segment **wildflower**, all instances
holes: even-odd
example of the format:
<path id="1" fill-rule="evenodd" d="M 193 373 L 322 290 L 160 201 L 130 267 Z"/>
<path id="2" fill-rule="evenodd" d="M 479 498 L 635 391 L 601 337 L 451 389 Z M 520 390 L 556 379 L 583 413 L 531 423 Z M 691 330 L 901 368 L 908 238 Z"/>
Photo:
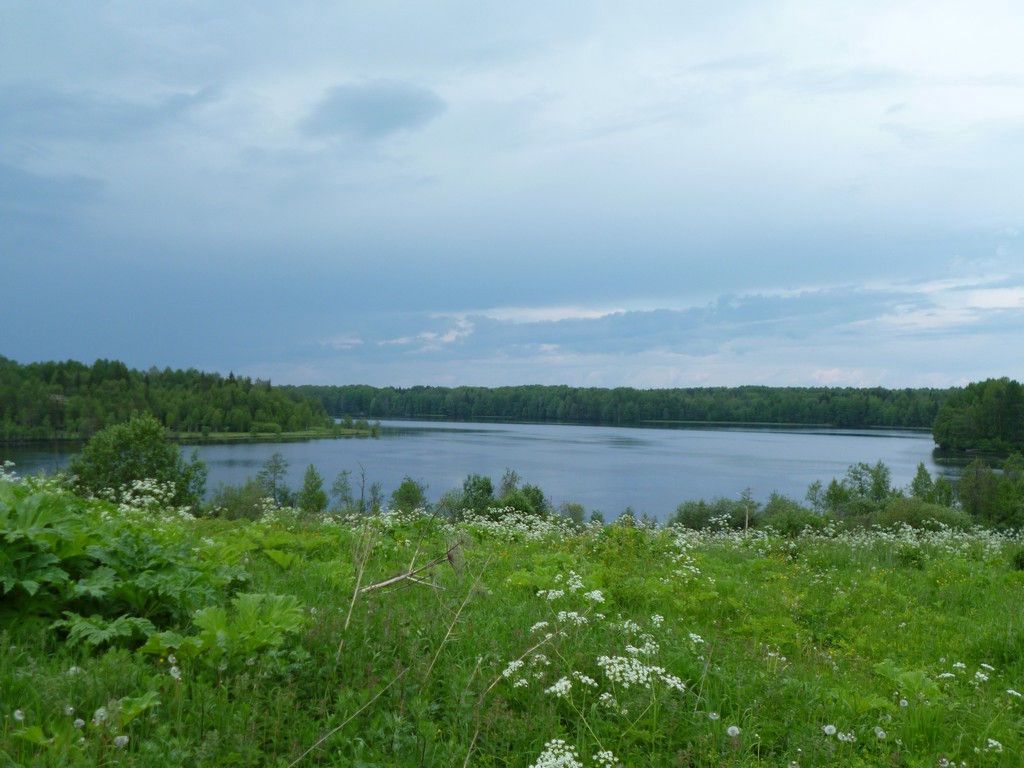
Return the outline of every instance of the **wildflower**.
<path id="1" fill-rule="evenodd" d="M 994 667 L 986 663 L 982 662 L 979 666 L 986 670 L 990 672 L 995 671 Z"/>
<path id="2" fill-rule="evenodd" d="M 181 677 L 181 673 L 180 669 L 176 666 L 172 666 L 169 670 L 169 674 L 175 681 L 180 681 Z"/>
<path id="3" fill-rule="evenodd" d="M 909 706 L 909 703 L 907 699 L 903 698 L 902 697 L 899 701 L 899 705 L 901 708 L 905 708 Z"/>
<path id="4" fill-rule="evenodd" d="M 1013 697 L 1020 698 L 1024 697 L 1021 693 L 1014 689 L 1007 689 L 1006 693 Z"/>
<path id="5" fill-rule="evenodd" d="M 716 721 L 720 719 L 720 716 L 718 712 L 714 711 L 708 713 L 708 718 L 713 721 Z"/>
<path id="6" fill-rule="evenodd" d="M 581 626 L 587 624 L 588 620 L 586 616 L 582 615 L 575 611 L 558 611 L 557 618 L 559 622 L 575 624 L 577 626 Z"/>
<path id="7" fill-rule="evenodd" d="M 592 759 L 597 764 L 598 768 L 614 768 L 618 763 L 618 761 L 614 754 L 609 750 L 603 750 L 593 755 Z"/>
<path id="8" fill-rule="evenodd" d="M 994 739 L 988 737 L 986 747 L 986 751 L 992 751 L 1000 753 L 1003 751 L 1003 745 L 998 741 Z"/>
<path id="9" fill-rule="evenodd" d="M 502 674 L 506 678 L 510 678 L 513 674 L 524 666 L 524 662 L 520 659 L 517 659 L 510 662 L 505 669 Z"/>
<path id="10" fill-rule="evenodd" d="M 173 654 L 169 654 L 167 658 L 168 663 L 172 665 L 172 666 L 177 664 L 177 660 L 175 655 Z"/>
<path id="11" fill-rule="evenodd" d="M 882 740 L 886 740 L 887 734 L 885 730 L 878 726 L 875 726 L 873 730 L 875 735 L 877 739 Z"/>
<path id="12" fill-rule="evenodd" d="M 690 641 L 695 644 L 704 644 L 705 642 L 703 638 L 699 635 L 691 632 L 689 636 Z"/>
<path id="13" fill-rule="evenodd" d="M 524 678 L 517 678 L 513 683 L 513 688 L 520 688 L 525 687 L 529 685 L 528 679 Z"/>
<path id="14" fill-rule="evenodd" d="M 979 682 L 986 682 L 989 680 L 989 676 L 985 673 L 979 670 L 974 675 L 975 679 Z"/>
<path id="15" fill-rule="evenodd" d="M 660 627 L 664 621 L 664 617 L 658 614 L 651 615 L 651 621 L 652 625 L 656 627 Z"/>
<path id="16" fill-rule="evenodd" d="M 129 740 L 129 735 L 120 735 L 115 738 L 113 743 L 115 747 L 122 748 L 128 744 Z"/>
<path id="17" fill-rule="evenodd" d="M 93 719 L 93 723 L 95 726 L 99 726 L 103 724 L 108 718 L 108 712 L 105 707 L 101 707 L 94 711 Z"/>
<path id="18" fill-rule="evenodd" d="M 842 742 L 849 743 L 856 741 L 856 737 L 853 731 L 849 732 L 838 732 L 837 735 L 838 740 Z"/>
<path id="19" fill-rule="evenodd" d="M 598 687 L 598 683 L 592 678 L 584 674 L 577 671 L 573 671 L 572 676 L 581 683 L 594 688 Z"/>
<path id="20" fill-rule="evenodd" d="M 594 603 L 603 603 L 605 600 L 601 591 L 599 590 L 593 590 L 586 593 L 582 596 L 587 600 Z"/>
<path id="21" fill-rule="evenodd" d="M 536 762 L 528 768 L 584 768 L 575 747 L 566 744 L 562 739 L 554 739 L 546 743 L 544 749 L 538 757 Z"/>
<path id="22" fill-rule="evenodd" d="M 961 670 L 966 668 L 966 664 L 962 663 L 964 662 L 953 662 L 952 667 L 955 669 L 961 669 Z"/>
<path id="23" fill-rule="evenodd" d="M 73 726 L 75 729 L 79 729 L 83 728 L 85 724 L 84 720 L 80 718 L 76 718 L 73 722 Z"/>
<path id="24" fill-rule="evenodd" d="M 563 698 L 567 697 L 571 690 L 572 684 L 568 678 L 562 677 L 551 686 L 545 690 L 545 693 L 553 695 L 557 698 Z"/>
<path id="25" fill-rule="evenodd" d="M 73 706 L 69 705 L 65 705 L 64 710 L 64 712 L 66 716 L 70 716 L 74 714 L 75 710 Z"/>
<path id="26" fill-rule="evenodd" d="M 822 727 L 823 732 L 828 736 L 833 736 L 836 734 L 837 730 L 835 726 L 831 724 L 827 724 Z"/>
<path id="27" fill-rule="evenodd" d="M 540 630 L 545 628 L 549 626 L 549 622 L 545 621 L 539 621 L 532 626 L 529 631 L 532 633 Z"/>
<path id="28" fill-rule="evenodd" d="M 16 709 L 13 713 L 13 717 L 15 721 L 19 722 L 23 722 L 25 719 L 25 715 L 22 709 Z"/>
<path id="29" fill-rule="evenodd" d="M 67 674 L 72 676 L 81 673 L 81 668 L 77 666 L 72 666 L 67 670 Z"/>
<path id="30" fill-rule="evenodd" d="M 948 672 L 944 672 L 936 676 L 940 679 L 948 679 L 953 678 L 955 677 L 954 673 Z"/>
<path id="31" fill-rule="evenodd" d="M 729 737 L 735 738 L 739 736 L 741 732 L 741 730 L 738 726 L 734 725 L 730 725 L 727 729 L 727 733 Z"/>

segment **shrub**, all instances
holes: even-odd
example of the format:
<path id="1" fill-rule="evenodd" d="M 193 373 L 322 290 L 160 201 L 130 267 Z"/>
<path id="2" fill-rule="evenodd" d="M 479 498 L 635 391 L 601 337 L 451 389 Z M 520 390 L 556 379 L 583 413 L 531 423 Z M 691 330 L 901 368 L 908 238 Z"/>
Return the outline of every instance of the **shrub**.
<path id="1" fill-rule="evenodd" d="M 801 505 L 794 500 L 774 492 L 758 517 L 758 525 L 769 526 L 782 535 L 793 537 L 798 535 L 808 528 L 817 530 L 825 526 L 827 518 Z"/>
<path id="2" fill-rule="evenodd" d="M 870 516 L 870 522 L 887 528 L 902 523 L 918 529 L 935 530 L 943 526 L 960 530 L 971 528 L 971 520 L 969 515 L 963 511 L 930 503 L 914 498 L 896 498 L 887 503 L 884 508 Z"/>
<path id="3" fill-rule="evenodd" d="M 193 505 L 201 499 L 205 486 L 207 470 L 194 451 L 189 462 L 184 460 L 178 447 L 167 440 L 164 427 L 149 414 L 134 417 L 128 422 L 110 426 L 95 434 L 83 448 L 82 452 L 72 460 L 70 468 L 78 490 L 95 495 L 106 495 L 119 502 L 133 482 L 147 479 L 174 484 L 174 495 L 170 502 L 177 505 Z"/>
<path id="4" fill-rule="evenodd" d="M 697 530 L 712 527 L 724 526 L 739 529 L 744 528 L 752 502 L 748 502 L 720 497 L 709 502 L 702 500 L 682 502 L 668 522 Z M 750 521 L 752 526 L 756 518 L 756 507 L 750 515 Z"/>
<path id="5" fill-rule="evenodd" d="M 1013 552 L 1010 556 L 1010 561 L 1012 566 L 1015 570 L 1024 571 L 1024 547 L 1022 547 Z"/>
<path id="6" fill-rule="evenodd" d="M 242 519 L 257 520 L 261 518 L 267 510 L 268 506 L 273 507 L 273 501 L 269 499 L 263 485 L 256 480 L 250 479 L 240 486 L 222 485 L 218 487 L 208 505 L 208 509 L 211 514 L 228 519 Z"/>

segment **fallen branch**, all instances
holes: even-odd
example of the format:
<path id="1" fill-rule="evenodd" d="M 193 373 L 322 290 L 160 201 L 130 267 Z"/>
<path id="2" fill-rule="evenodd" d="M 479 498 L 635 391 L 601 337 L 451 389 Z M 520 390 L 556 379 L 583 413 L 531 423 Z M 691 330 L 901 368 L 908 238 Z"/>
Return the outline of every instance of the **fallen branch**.
<path id="1" fill-rule="evenodd" d="M 373 584 L 368 585 L 359 589 L 359 594 L 364 594 L 368 592 L 387 587 L 406 580 L 411 580 L 416 581 L 414 577 L 423 571 L 428 570 L 446 561 L 452 562 L 452 553 L 461 546 L 461 542 L 456 542 L 442 555 L 431 560 L 417 568 Z"/>

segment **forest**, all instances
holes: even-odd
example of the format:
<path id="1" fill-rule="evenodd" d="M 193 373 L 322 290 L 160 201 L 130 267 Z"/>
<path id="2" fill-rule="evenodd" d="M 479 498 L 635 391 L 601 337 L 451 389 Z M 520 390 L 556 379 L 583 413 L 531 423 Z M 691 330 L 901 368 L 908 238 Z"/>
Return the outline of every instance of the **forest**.
<path id="1" fill-rule="evenodd" d="M 970 384 L 964 388 L 955 390 L 939 410 L 933 430 L 936 443 L 943 449 L 954 451 L 978 451 L 1002 454 L 1024 450 L 1024 387 L 1018 382 L 1004 377 Z"/>
<path id="2" fill-rule="evenodd" d="M 275 433 L 327 428 L 332 422 L 320 403 L 297 392 L 273 386 L 269 381 L 192 370 L 150 369 L 146 371 L 132 370 L 119 361 L 97 360 L 91 365 L 73 361 L 21 364 L 0 356 L 0 441 L 87 438 L 104 427 L 128 420 L 133 413 L 150 413 L 172 433 Z"/>
<path id="3" fill-rule="evenodd" d="M 613 425 L 661 424 L 692 422 L 822 425 L 851 428 L 865 427 L 930 428 L 951 389 L 912 389 L 745 386 L 639 390 L 630 388 L 582 388 L 562 386 L 457 387 L 453 388 L 420 386 L 405 388 L 352 385 L 344 386 L 297 386 L 284 389 L 317 399 L 331 415 L 356 414 L 372 418 L 433 418 L 454 420 L 555 421 Z"/>

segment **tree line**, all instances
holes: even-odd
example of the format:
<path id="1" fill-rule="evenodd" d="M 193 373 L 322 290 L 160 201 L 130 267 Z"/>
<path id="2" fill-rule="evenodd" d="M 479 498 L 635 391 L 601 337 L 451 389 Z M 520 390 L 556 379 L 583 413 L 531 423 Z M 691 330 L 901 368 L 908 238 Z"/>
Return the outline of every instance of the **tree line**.
<path id="1" fill-rule="evenodd" d="M 970 384 L 963 388 L 952 391 L 946 402 L 940 407 L 933 429 L 935 440 L 941 448 L 956 451 L 979 451 L 1004 454 L 1016 451 L 1024 451 L 1024 387 L 1018 382 L 1005 377 Z"/>
<path id="2" fill-rule="evenodd" d="M 328 427 L 332 422 L 321 402 L 295 391 L 272 386 L 270 381 L 198 371 L 149 368 L 145 371 L 134 370 L 115 360 L 98 360 L 91 365 L 73 361 L 21 364 L 0 356 L 0 440 L 85 439 L 105 427 L 126 421 L 134 414 L 148 413 L 155 417 L 162 426 L 175 433 L 231 432 L 236 433 L 275 433 Z"/>
<path id="3" fill-rule="evenodd" d="M 318 401 L 332 415 L 351 413 L 373 418 L 429 418 L 472 421 L 489 420 L 630 425 L 681 422 L 696 422 L 825 425 L 850 428 L 865 427 L 931 428 L 940 408 L 950 395 L 951 389 L 910 389 L 740 386 L 640 390 L 629 388 L 581 388 L 565 386 L 453 387 L 414 386 L 410 388 L 376 387 L 361 385 L 325 386 L 305 385 L 285 388 Z"/>

